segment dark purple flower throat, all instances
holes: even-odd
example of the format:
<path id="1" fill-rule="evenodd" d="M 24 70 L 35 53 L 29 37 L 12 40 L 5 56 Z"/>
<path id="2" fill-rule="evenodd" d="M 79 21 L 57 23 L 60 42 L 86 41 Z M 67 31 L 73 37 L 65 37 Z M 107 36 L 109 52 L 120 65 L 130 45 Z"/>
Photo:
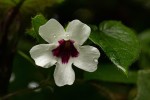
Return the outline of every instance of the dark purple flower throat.
<path id="1" fill-rule="evenodd" d="M 56 48 L 52 50 L 53 55 L 57 57 L 61 58 L 62 63 L 64 64 L 68 63 L 68 62 L 71 56 L 72 57 L 77 57 L 79 53 L 75 47 L 74 46 L 74 41 L 70 40 L 63 40 L 65 39 L 58 41 L 59 42 L 59 46 Z"/>

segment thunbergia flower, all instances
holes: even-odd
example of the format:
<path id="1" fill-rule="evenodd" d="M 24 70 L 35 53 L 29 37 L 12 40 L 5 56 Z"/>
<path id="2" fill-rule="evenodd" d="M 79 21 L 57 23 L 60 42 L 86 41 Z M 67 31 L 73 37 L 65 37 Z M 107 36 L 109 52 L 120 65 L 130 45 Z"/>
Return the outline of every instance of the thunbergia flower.
<path id="1" fill-rule="evenodd" d="M 47 23 L 39 27 L 39 33 L 42 38 L 50 44 L 40 44 L 35 46 L 31 48 L 30 52 L 31 56 L 35 61 L 36 65 L 40 66 L 44 68 L 48 68 L 54 65 L 56 65 L 56 67 L 54 73 L 54 79 L 57 86 L 72 85 L 75 79 L 75 74 L 72 68 L 72 64 L 77 67 L 86 71 L 91 72 L 95 71 L 97 69 L 98 59 L 100 57 L 100 53 L 98 49 L 92 46 L 87 45 L 83 46 L 82 45 L 88 38 L 90 34 L 91 30 L 90 27 L 78 20 L 74 20 L 70 22 L 69 23 L 65 30 L 62 25 L 56 20 L 54 19 L 50 19 Z"/>

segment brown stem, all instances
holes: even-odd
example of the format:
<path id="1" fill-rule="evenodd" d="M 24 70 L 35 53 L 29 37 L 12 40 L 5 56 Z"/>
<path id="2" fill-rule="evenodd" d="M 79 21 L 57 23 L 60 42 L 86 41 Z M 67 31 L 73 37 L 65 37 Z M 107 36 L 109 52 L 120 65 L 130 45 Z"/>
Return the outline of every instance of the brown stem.
<path id="1" fill-rule="evenodd" d="M 12 70 L 12 66 L 13 60 L 15 54 L 16 48 L 16 43 L 12 44 L 11 42 L 13 39 L 17 39 L 14 37 L 10 40 L 9 39 L 9 30 L 13 22 L 13 21 L 16 17 L 22 4 L 23 4 L 24 0 L 21 1 L 21 2 L 16 5 L 17 6 L 13 8 L 9 15 L 10 16 L 7 16 L 2 27 L 3 27 L 2 33 L 3 33 L 2 35 L 2 39 L 0 43 L 0 62 L 1 60 L 0 65 L 0 97 L 6 95 L 8 91 L 7 91 L 8 89 L 9 81 Z M 19 28 L 18 32 L 20 30 Z"/>

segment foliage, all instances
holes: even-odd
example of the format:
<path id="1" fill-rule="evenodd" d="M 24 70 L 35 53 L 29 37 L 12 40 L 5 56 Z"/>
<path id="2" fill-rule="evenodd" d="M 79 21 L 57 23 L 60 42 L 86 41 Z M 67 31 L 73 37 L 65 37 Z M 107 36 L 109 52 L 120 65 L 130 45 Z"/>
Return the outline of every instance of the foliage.
<path id="1" fill-rule="evenodd" d="M 95 33 L 91 34 L 91 35 L 90 39 L 95 43 L 101 47 L 103 47 L 102 48 L 106 54 L 114 64 L 126 74 L 127 74 L 126 71 L 131 64 L 137 57 L 139 53 L 139 45 L 138 40 L 134 32 L 135 31 L 133 31 L 125 26 L 119 22 L 115 21 L 104 21 L 106 22 L 102 22 L 99 27 L 99 31 Z"/>
<path id="2" fill-rule="evenodd" d="M 8 67 L 13 66 L 11 77 L 9 81 L 10 83 L 8 88 L 9 92 L 6 94 L 1 96 L 0 92 L 0 100 L 6 100 L 8 97 L 12 100 L 35 100 L 50 100 L 48 99 L 57 100 L 69 99 L 76 100 L 78 99 L 93 100 L 149 100 L 150 88 L 149 89 L 150 79 L 150 37 L 150 32 L 149 28 L 150 24 L 149 18 L 150 16 L 149 11 L 149 7 L 145 8 L 138 5 L 138 2 L 143 2 L 144 7 L 147 1 L 141 1 L 143 0 L 133 2 L 129 0 L 124 1 L 114 0 L 108 0 L 104 1 L 98 0 L 89 1 L 83 0 L 72 1 L 68 0 L 25 0 L 19 9 L 19 11 L 10 19 L 12 12 L 17 6 L 21 0 L 0 0 L 0 54 L 6 54 L 6 58 L 12 58 L 12 64 Z M 59 20 L 65 27 L 69 21 L 73 19 L 78 19 L 89 25 L 92 29 L 91 34 L 86 44 L 91 45 L 97 46 L 101 53 L 101 57 L 99 59 L 98 69 L 94 73 L 85 72 L 73 67 L 76 73 L 76 79 L 75 83 L 71 86 L 58 87 L 55 85 L 53 77 L 54 67 L 46 69 L 36 66 L 30 56 L 29 51 L 34 44 L 38 43 L 46 43 L 39 35 L 38 31 L 40 26 L 46 23 L 47 19 L 53 18 L 52 17 Z M 6 46 L 3 45 L 3 36 L 10 44 Z M 13 20 L 8 28 L 3 28 L 7 26 L 4 22 L 9 22 L 9 19 Z M 2 51 L 3 47 L 8 51 L 14 51 L 8 53 L 12 56 L 8 56 L 6 51 Z M 8 34 L 6 38 L 4 30 L 9 29 Z M 0 76 L 3 71 L 0 65 Z M 25 24 L 17 24 L 21 22 L 21 20 Z M 0 90 L 2 86 L 3 87 L 0 82 Z M 108 5 L 108 1 L 111 2 Z M 7 50 L 9 46 L 10 50 Z M 11 42 L 10 40 L 15 41 Z M 138 7 L 138 14 L 137 12 Z M 15 35 L 11 34 L 14 33 Z"/>

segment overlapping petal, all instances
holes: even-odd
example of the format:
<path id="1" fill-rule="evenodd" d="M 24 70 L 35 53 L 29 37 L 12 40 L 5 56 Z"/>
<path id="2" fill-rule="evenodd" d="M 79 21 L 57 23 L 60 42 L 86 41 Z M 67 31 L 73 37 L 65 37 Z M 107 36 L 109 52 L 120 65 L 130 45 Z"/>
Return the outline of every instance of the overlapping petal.
<path id="1" fill-rule="evenodd" d="M 94 47 L 90 46 L 83 46 L 79 47 L 79 53 L 80 55 L 76 58 L 74 60 L 74 65 L 79 68 L 89 72 L 92 72 L 96 70 L 97 69 L 98 59 L 100 57 L 100 53 L 98 49 Z"/>
<path id="2" fill-rule="evenodd" d="M 75 74 L 72 68 L 72 62 L 71 61 L 66 64 L 62 64 L 61 60 L 60 62 L 59 60 L 56 65 L 56 67 L 54 73 L 54 79 L 57 86 L 72 85 L 75 79 Z"/>
<path id="3" fill-rule="evenodd" d="M 52 49 L 56 48 L 57 45 L 51 44 L 40 44 L 38 45 L 37 45 L 31 48 L 30 53 L 31 57 L 35 60 L 36 65 L 46 68 L 47 68 L 55 64 L 56 62 L 56 60 L 51 51 Z"/>
<path id="4" fill-rule="evenodd" d="M 46 41 L 49 43 L 57 42 L 65 37 L 62 37 L 65 35 L 65 31 L 63 27 L 58 21 L 54 19 L 50 19 L 47 23 L 41 26 L 40 25 L 39 32 L 40 36 Z"/>
<path id="5" fill-rule="evenodd" d="M 72 40 L 73 40 L 80 45 L 81 45 L 87 40 L 89 36 L 91 31 L 90 27 L 78 20 L 75 20 L 71 21 L 68 25 L 66 29 L 66 33 L 67 33 L 69 38 Z"/>

